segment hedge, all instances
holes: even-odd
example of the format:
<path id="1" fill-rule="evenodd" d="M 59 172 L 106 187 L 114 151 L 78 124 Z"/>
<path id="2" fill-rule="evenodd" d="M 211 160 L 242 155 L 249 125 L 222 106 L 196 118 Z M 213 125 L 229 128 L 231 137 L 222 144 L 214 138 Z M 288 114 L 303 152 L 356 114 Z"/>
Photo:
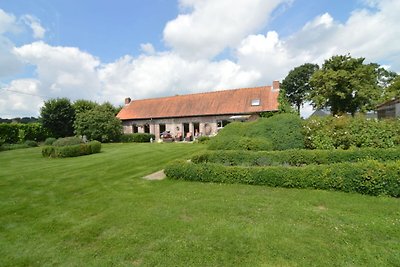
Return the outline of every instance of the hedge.
<path id="1" fill-rule="evenodd" d="M 360 116 L 353 117 L 347 116 L 335 117 L 329 116 L 324 118 L 312 117 L 305 121 L 303 131 L 305 135 L 305 146 L 309 149 L 332 149 L 336 148 L 347 149 L 354 147 L 385 148 L 395 147 L 400 145 L 400 119 L 386 119 L 382 120 L 370 119 Z"/>
<path id="2" fill-rule="evenodd" d="M 213 150 L 244 150 L 261 151 L 272 150 L 273 148 L 272 143 L 268 140 L 264 138 L 247 137 L 233 136 L 226 136 L 228 137 L 222 136 L 224 137 L 215 137 L 211 139 L 208 143 L 209 143 L 208 149 Z"/>
<path id="3" fill-rule="evenodd" d="M 254 150 L 258 151 L 294 149 L 304 148 L 303 122 L 298 115 L 290 114 L 278 114 L 268 118 L 261 118 L 256 121 L 248 122 L 233 122 L 224 127 L 218 134 L 209 141 L 209 149 L 216 150 Z"/>
<path id="4" fill-rule="evenodd" d="M 98 153 L 101 151 L 101 143 L 97 141 L 90 141 L 92 142 L 74 145 L 58 146 L 46 146 L 42 148 L 42 153 L 43 157 L 59 158 L 70 157 L 74 157 L 91 154 Z"/>
<path id="5" fill-rule="evenodd" d="M 150 142 L 151 137 L 154 141 L 155 140 L 155 136 L 154 134 L 144 133 L 135 133 L 131 134 L 126 134 L 122 135 L 121 140 L 121 142 L 127 143 L 130 142 L 139 142 L 137 143 Z"/>
<path id="6" fill-rule="evenodd" d="M 48 131 L 39 123 L 31 123 L 27 124 L 17 123 L 0 123 L 0 138 L 4 143 L 13 144 L 18 143 L 22 143 L 28 140 L 36 141 L 37 142 L 44 141 L 49 135 Z"/>
<path id="7" fill-rule="evenodd" d="M 372 159 L 380 161 L 389 161 L 400 160 L 400 148 L 385 149 L 363 148 L 365 149 L 343 150 L 296 150 L 274 151 L 262 151 L 258 152 L 246 151 L 208 151 L 195 155 L 190 160 L 195 163 L 217 163 L 230 166 L 234 166 L 238 165 L 243 166 L 263 166 L 280 165 L 284 164 L 294 166 L 300 166 L 310 164 L 327 164 L 345 162 L 357 162 L 364 159 Z"/>
<path id="8" fill-rule="evenodd" d="M 228 183 L 240 183 L 254 185 L 263 185 L 275 187 L 296 188 L 304 188 L 330 190 L 349 192 L 353 192 L 370 195 L 386 195 L 396 197 L 400 197 L 400 161 L 384 162 L 380 162 L 373 160 L 365 160 L 365 161 L 354 163 L 340 163 L 328 165 L 310 165 L 302 167 L 279 166 L 259 167 L 225 166 L 220 164 L 206 163 L 197 164 L 180 161 L 169 164 L 164 170 L 167 177 L 172 179 L 176 179 L 205 182 Z"/>

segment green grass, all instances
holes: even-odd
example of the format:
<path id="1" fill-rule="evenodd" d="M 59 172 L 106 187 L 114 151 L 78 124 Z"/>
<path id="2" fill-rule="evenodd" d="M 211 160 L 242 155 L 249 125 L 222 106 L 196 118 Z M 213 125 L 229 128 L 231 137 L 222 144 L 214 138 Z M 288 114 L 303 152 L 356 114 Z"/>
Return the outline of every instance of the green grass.
<path id="1" fill-rule="evenodd" d="M 400 266 L 400 199 L 321 191 L 272 188 L 257 186 L 199 183 L 166 180 L 160 181 L 147 181 L 140 178 L 164 167 L 169 160 L 181 158 L 188 158 L 197 151 L 203 150 L 205 146 L 192 144 L 104 144 L 101 153 L 76 158 L 50 159 L 41 157 L 41 148 L 34 148 L 0 152 L 0 266 L 270 266 Z"/>

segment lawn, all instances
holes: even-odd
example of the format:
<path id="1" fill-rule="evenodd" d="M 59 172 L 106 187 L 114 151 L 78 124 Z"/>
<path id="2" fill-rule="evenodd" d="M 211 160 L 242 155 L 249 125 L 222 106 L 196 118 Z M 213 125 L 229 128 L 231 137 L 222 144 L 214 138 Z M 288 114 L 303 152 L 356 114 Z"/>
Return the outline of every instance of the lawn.
<path id="1" fill-rule="evenodd" d="M 165 180 L 161 181 L 148 181 L 140 178 L 164 167 L 169 160 L 189 158 L 195 151 L 205 150 L 204 146 L 193 144 L 105 144 L 101 153 L 77 158 L 55 159 L 41 158 L 40 148 L 34 148 L 0 152 L 0 266 L 270 266 L 400 266 L 400 199 L 323 191 L 273 188 L 258 186 L 201 183 Z"/>

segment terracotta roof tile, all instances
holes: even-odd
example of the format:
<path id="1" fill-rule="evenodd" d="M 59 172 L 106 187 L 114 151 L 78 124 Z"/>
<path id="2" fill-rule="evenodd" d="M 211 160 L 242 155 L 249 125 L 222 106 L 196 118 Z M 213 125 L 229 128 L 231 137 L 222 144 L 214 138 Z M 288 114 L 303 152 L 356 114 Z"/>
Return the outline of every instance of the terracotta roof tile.
<path id="1" fill-rule="evenodd" d="M 278 110 L 278 98 L 279 90 L 272 90 L 272 86 L 262 86 L 264 87 L 244 88 L 185 95 L 139 100 L 135 100 L 126 105 L 116 116 L 122 120 L 135 119 L 163 118 L 211 115 L 234 114 L 247 114 L 257 112 Z M 260 106 L 252 106 L 251 102 L 256 99 L 260 100 Z"/>

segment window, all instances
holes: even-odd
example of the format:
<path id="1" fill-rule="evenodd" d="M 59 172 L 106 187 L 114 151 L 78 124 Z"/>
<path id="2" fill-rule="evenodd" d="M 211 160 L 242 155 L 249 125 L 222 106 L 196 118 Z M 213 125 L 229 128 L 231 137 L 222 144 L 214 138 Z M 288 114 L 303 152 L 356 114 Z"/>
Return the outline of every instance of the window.
<path id="1" fill-rule="evenodd" d="M 132 127 L 132 133 L 138 133 L 138 128 L 136 124 L 133 124 Z"/>
<path id="2" fill-rule="evenodd" d="M 231 121 L 223 120 L 221 121 L 217 121 L 217 126 L 218 128 L 222 128 L 229 124 L 230 122 Z"/>
<path id="3" fill-rule="evenodd" d="M 164 124 L 159 124 L 160 134 L 166 131 L 166 125 Z"/>
<path id="4" fill-rule="evenodd" d="M 251 106 L 259 106 L 260 104 L 260 99 L 253 99 L 251 102 Z"/>

